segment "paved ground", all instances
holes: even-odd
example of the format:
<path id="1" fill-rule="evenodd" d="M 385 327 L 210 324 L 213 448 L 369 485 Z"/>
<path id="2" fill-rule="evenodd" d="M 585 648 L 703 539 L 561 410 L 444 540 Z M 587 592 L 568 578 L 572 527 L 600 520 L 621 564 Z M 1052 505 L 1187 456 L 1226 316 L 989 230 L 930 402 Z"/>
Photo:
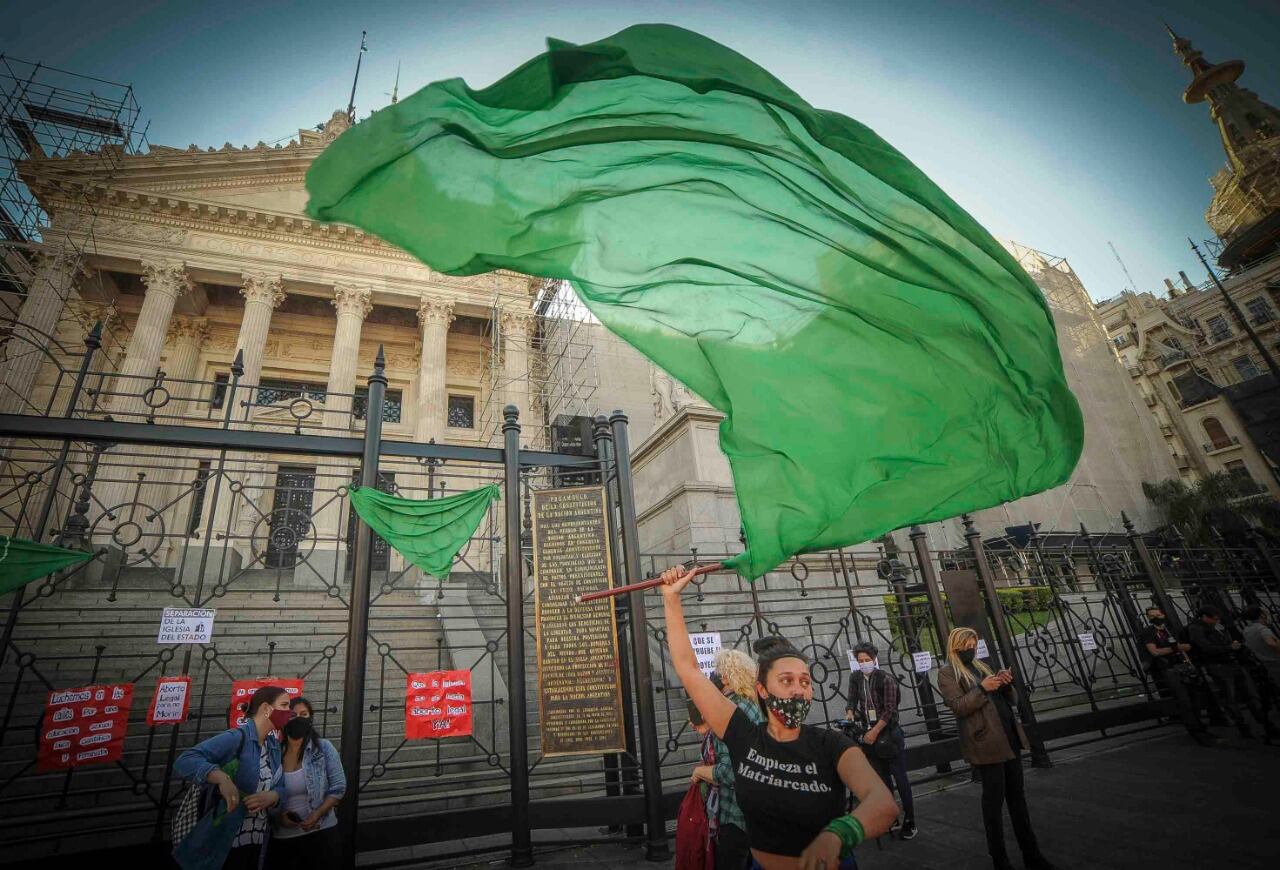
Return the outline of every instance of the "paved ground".
<path id="1" fill-rule="evenodd" d="M 1099 870 L 1163 870 L 1280 867 L 1280 748 L 1237 739 L 1211 749 L 1199 748 L 1179 732 L 1168 728 L 1072 748 L 1053 748 L 1054 769 L 1027 771 L 1027 788 L 1033 821 L 1044 851 L 1062 870 L 1092 868 Z M 884 838 L 879 849 L 871 842 L 858 850 L 861 870 L 976 870 L 989 868 L 981 822 L 980 790 L 964 776 L 933 783 L 917 795 L 918 838 L 907 842 Z M 538 869 L 593 870 L 597 868 L 659 868 L 671 863 L 647 863 L 639 846 L 605 845 L 538 850 Z M 491 863 L 397 862 L 397 867 L 494 867 L 503 865 L 498 852 Z M 1017 864 L 1018 851 L 1006 819 L 1010 853 Z"/>

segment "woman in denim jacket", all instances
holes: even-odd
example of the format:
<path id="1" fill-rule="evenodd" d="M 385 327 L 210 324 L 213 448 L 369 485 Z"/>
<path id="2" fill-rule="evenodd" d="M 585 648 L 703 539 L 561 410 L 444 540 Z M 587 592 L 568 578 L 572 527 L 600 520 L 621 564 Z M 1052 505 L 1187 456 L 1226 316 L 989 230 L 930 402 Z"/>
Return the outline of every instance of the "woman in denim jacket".
<path id="1" fill-rule="evenodd" d="M 183 753 L 175 762 L 174 773 L 195 783 L 207 782 L 217 786 L 229 813 L 242 803 L 247 814 L 223 866 L 232 870 L 256 870 L 265 866 L 266 845 L 270 837 L 270 817 L 282 802 L 281 748 L 273 732 L 284 727 L 292 717 L 287 691 L 280 687 L 263 687 L 253 694 L 245 711 L 246 719 L 241 725 L 210 738 Z M 239 764 L 234 781 L 220 768 L 234 757 L 240 747 Z"/>
<path id="2" fill-rule="evenodd" d="M 345 793 L 346 781 L 338 753 L 331 743 L 316 734 L 311 717 L 298 716 L 284 728 L 282 803 L 273 839 L 269 867 L 273 870 L 337 868 L 341 850 L 336 815 L 333 810 Z"/>

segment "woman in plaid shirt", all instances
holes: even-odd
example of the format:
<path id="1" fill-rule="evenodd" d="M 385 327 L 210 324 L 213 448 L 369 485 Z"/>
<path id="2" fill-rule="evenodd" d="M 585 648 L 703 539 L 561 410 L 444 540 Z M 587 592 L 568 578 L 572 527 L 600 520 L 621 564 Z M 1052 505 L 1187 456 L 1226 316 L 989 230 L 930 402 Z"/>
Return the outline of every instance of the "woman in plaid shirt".
<path id="1" fill-rule="evenodd" d="M 750 845 L 744 816 L 735 796 L 733 766 L 727 746 L 720 740 L 710 735 L 714 745 L 715 763 L 701 766 L 695 769 L 695 776 L 718 788 L 717 832 L 715 858 L 716 870 L 743 870 L 751 865 Z M 760 724 L 765 721 L 762 711 L 754 699 L 757 667 L 753 659 L 742 651 L 726 649 L 717 653 L 712 682 L 748 716 L 753 723 Z"/>

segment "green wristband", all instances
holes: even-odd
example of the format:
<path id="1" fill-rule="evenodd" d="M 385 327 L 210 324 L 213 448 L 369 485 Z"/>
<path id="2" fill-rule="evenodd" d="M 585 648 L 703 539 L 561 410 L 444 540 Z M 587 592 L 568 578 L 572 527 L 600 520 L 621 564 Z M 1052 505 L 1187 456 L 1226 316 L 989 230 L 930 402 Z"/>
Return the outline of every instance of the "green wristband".
<path id="1" fill-rule="evenodd" d="M 852 815 L 844 815 L 832 820 L 823 830 L 833 833 L 840 839 L 842 846 L 840 855 L 842 859 L 848 857 L 858 845 L 862 843 L 865 838 L 865 831 L 860 821 Z"/>

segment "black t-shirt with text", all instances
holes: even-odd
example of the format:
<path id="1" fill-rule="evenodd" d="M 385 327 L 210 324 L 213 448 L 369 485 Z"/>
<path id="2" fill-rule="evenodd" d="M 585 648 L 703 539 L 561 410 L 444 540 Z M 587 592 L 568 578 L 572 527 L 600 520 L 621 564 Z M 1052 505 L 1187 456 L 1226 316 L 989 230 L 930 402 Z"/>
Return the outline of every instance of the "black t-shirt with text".
<path id="1" fill-rule="evenodd" d="M 736 795 L 744 815 L 752 849 L 784 856 L 798 856 L 832 820 L 844 814 L 846 789 L 838 773 L 838 763 L 845 752 L 856 747 L 852 740 L 837 731 L 802 726 L 797 740 L 786 742 L 775 741 L 768 733 L 766 724 L 755 724 L 740 710 L 735 710 L 723 737 L 734 766 Z"/>

